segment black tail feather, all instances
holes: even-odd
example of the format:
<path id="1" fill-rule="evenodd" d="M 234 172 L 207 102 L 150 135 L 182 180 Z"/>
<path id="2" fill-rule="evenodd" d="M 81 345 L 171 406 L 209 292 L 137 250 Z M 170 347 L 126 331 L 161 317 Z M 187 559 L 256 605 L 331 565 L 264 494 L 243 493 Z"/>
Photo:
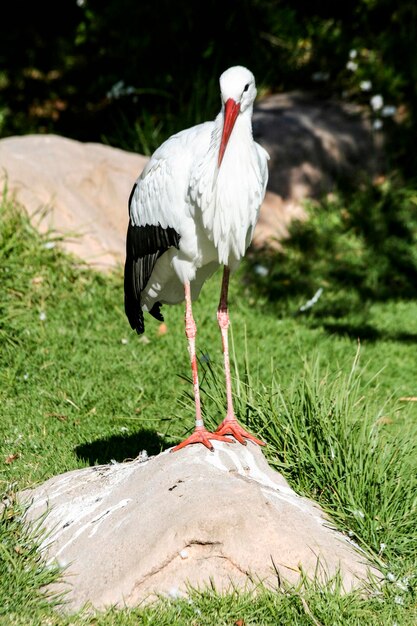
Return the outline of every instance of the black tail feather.
<path id="1" fill-rule="evenodd" d="M 126 256 L 124 282 L 125 300 L 125 311 L 131 327 L 139 334 L 144 333 L 144 319 L 141 302 L 141 294 L 147 285 L 157 261 L 171 246 L 179 248 L 180 235 L 170 226 L 163 227 L 159 224 L 135 224 L 129 219 L 126 241 Z M 161 302 L 155 302 L 149 313 L 160 322 L 164 319 L 160 310 Z M 129 198 L 129 215 L 131 211 L 131 204 L 139 201 L 137 194 L 138 187 L 135 183 Z"/>
<path id="2" fill-rule="evenodd" d="M 143 312 L 136 296 L 136 292 L 134 286 L 134 282 L 133 261 L 130 259 L 126 261 L 124 276 L 124 292 L 125 296 L 124 300 L 125 308 L 125 312 L 131 327 L 133 329 L 139 334 L 144 333 L 144 319 Z"/>
<path id="3" fill-rule="evenodd" d="M 162 304 L 159 302 L 155 302 L 149 312 L 153 317 L 159 321 L 163 322 L 164 320 L 163 314 L 162 314 L 160 309 L 161 309 Z"/>

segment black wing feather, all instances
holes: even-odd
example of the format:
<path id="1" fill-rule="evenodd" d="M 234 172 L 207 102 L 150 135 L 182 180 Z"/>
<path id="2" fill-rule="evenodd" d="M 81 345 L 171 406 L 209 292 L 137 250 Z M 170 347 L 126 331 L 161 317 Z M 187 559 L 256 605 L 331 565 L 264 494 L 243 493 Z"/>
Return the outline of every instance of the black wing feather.
<path id="1" fill-rule="evenodd" d="M 141 294 L 148 282 L 158 258 L 172 246 L 179 247 L 180 236 L 173 227 L 164 228 L 160 225 L 145 225 L 137 226 L 129 222 L 126 241 L 126 257 L 124 279 L 125 311 L 131 326 L 139 334 L 144 333 L 144 325 L 143 312 L 141 306 Z M 150 312 L 157 320 L 164 320 L 160 311 L 161 303 L 156 302 Z M 136 188 L 135 184 L 129 198 L 129 207 Z"/>

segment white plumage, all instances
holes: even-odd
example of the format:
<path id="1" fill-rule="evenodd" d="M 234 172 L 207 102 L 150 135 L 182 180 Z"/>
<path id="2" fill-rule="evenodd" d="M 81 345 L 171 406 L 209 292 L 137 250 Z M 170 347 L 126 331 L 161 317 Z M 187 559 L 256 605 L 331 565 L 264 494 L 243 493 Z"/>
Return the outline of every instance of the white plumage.
<path id="1" fill-rule="evenodd" d="M 169 138 L 154 153 L 134 185 L 129 202 L 130 221 L 128 230 L 125 275 L 125 309 L 131 325 L 139 333 L 144 331 L 143 310 L 162 320 L 160 309 L 161 304 L 174 304 L 185 300 L 188 285 L 192 300 L 197 298 L 204 282 L 220 265 L 224 265 L 228 272 L 236 269 L 251 241 L 266 187 L 268 175 L 266 151 L 252 139 L 252 114 L 256 91 L 254 75 L 247 69 L 239 66 L 228 69 L 220 76 L 221 110 L 215 120 L 185 130 Z"/>

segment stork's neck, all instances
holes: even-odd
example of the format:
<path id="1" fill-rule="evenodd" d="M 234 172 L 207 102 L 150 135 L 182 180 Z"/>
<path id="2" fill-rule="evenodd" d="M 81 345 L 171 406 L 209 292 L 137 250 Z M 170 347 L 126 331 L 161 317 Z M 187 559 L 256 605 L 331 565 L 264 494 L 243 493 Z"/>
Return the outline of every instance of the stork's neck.
<path id="1" fill-rule="evenodd" d="M 219 262 L 228 265 L 241 258 L 245 252 L 256 222 L 264 190 L 264 184 L 255 142 L 252 135 L 252 109 L 248 108 L 238 115 L 219 167 L 218 159 L 224 122 L 224 114 L 223 109 L 214 121 L 208 150 L 192 168 L 190 177 L 189 192 L 191 203 L 201 217 L 203 227 L 208 237 L 217 249 Z"/>
<path id="2" fill-rule="evenodd" d="M 229 150 L 230 145 L 244 145 L 253 141 L 252 126 L 252 122 L 253 106 L 250 106 L 238 114 L 237 118 L 226 149 L 225 158 Z M 218 154 L 224 123 L 224 115 L 225 111 L 224 105 L 216 118 L 212 135 L 210 148 Z"/>

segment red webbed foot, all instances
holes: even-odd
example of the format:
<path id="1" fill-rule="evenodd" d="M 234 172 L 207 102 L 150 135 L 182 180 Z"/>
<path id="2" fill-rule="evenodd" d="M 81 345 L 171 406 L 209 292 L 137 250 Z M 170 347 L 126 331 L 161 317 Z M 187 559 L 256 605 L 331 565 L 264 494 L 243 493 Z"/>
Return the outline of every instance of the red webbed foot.
<path id="1" fill-rule="evenodd" d="M 201 443 L 211 451 L 215 450 L 214 449 L 210 441 L 210 440 L 214 440 L 221 441 L 228 443 L 234 443 L 230 438 L 226 437 L 219 433 L 212 433 L 205 429 L 205 427 L 197 427 L 193 433 L 186 439 L 171 450 L 173 452 L 177 451 L 189 445 L 197 443 Z"/>
<path id="2" fill-rule="evenodd" d="M 216 433 L 223 436 L 226 435 L 230 435 L 234 437 L 240 444 L 246 445 L 246 439 L 247 439 L 261 446 L 265 446 L 266 443 L 258 439 L 251 434 L 242 427 L 235 418 L 228 418 L 226 417 L 216 430 Z"/>

